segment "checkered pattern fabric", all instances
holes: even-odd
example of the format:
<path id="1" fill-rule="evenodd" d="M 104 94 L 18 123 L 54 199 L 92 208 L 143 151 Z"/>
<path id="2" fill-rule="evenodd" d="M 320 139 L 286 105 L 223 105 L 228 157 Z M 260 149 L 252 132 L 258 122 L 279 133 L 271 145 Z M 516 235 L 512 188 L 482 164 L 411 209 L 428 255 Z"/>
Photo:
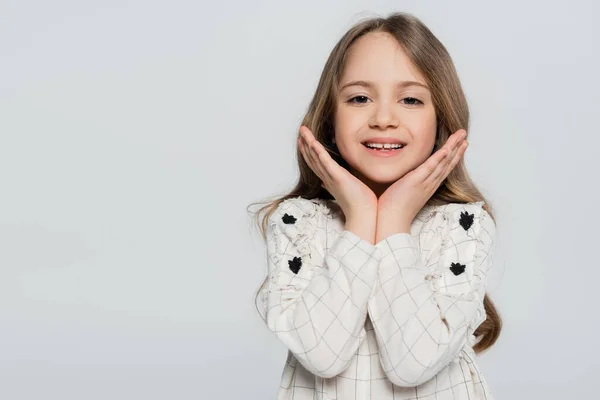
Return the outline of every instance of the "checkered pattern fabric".
<path id="1" fill-rule="evenodd" d="M 396 233 L 373 245 L 344 228 L 343 214 L 333 201 L 296 197 L 282 202 L 269 219 L 267 237 L 268 280 L 260 295 L 262 316 L 267 326 L 289 349 L 283 372 L 277 399 L 371 399 L 375 400 L 400 399 L 493 399 L 488 386 L 475 361 L 473 332 L 486 318 L 483 302 L 488 274 L 491 267 L 496 235 L 495 223 L 479 202 L 424 207 L 413 221 L 410 233 Z"/>

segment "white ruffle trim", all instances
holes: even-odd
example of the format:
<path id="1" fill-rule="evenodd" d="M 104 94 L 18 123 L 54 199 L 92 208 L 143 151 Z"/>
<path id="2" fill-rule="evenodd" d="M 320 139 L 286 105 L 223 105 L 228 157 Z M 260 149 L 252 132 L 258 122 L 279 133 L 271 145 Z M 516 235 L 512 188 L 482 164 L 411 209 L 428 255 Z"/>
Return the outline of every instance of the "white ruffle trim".
<path id="1" fill-rule="evenodd" d="M 438 207 L 429 212 L 424 219 L 424 223 L 431 222 L 433 226 L 437 226 L 433 248 L 426 254 L 427 260 L 424 262 L 429 265 L 425 271 L 425 278 L 429 283 L 430 287 L 433 292 L 433 301 L 438 304 L 441 297 L 453 300 L 460 300 L 474 302 L 483 301 L 480 297 L 480 292 L 484 283 L 484 277 L 480 268 L 475 268 L 471 281 L 471 288 L 468 292 L 462 293 L 449 293 L 441 291 L 444 281 L 442 271 L 440 271 L 438 262 L 428 263 L 429 256 L 437 252 L 446 247 L 450 232 L 452 219 L 459 210 L 463 210 L 464 204 L 454 204 Z M 468 337 L 468 347 L 472 348 L 479 340 L 472 333 L 486 317 L 479 312 L 479 318 L 474 319 L 470 324 L 467 331 Z M 481 201 L 466 204 L 478 206 L 475 216 L 479 230 L 483 221 L 479 218 L 489 218 L 488 214 L 481 212 L 481 206 L 485 203 Z M 475 248 L 473 259 L 473 265 L 477 267 L 480 263 L 480 258 L 486 256 L 480 252 L 480 239 Z M 446 312 L 439 307 L 441 317 L 445 318 Z M 462 351 L 453 361 L 458 362 L 462 357 Z M 444 222 L 431 221 L 433 218 L 438 219 L 443 219 Z M 473 233 L 477 237 L 479 232 Z"/>
<path id="2" fill-rule="evenodd" d="M 322 199 L 311 200 L 300 197 L 293 197 L 281 202 L 270 221 L 270 227 L 272 231 L 276 250 L 271 256 L 275 264 L 278 268 L 271 274 L 271 278 L 276 287 L 283 283 L 287 289 L 297 290 L 302 289 L 306 281 L 310 280 L 313 270 L 309 265 L 313 246 L 311 242 L 316 232 L 315 228 L 318 221 L 318 214 L 328 215 L 331 211 Z M 297 275 L 292 272 L 285 266 L 279 267 L 288 241 L 294 246 L 297 256 L 302 259 L 303 265 Z M 297 219 L 293 224 L 285 224 L 282 219 L 286 213 Z"/>

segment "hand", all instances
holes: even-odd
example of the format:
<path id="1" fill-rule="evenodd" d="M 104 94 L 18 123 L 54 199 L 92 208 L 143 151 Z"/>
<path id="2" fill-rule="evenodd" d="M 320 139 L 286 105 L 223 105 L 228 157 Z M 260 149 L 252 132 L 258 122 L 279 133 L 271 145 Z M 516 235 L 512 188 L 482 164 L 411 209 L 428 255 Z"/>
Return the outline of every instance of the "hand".
<path id="1" fill-rule="evenodd" d="M 382 213 L 386 213 L 386 221 L 393 215 L 394 224 L 407 230 L 418 213 L 439 187 L 459 161 L 468 146 L 468 142 L 463 140 L 466 136 L 466 131 L 462 129 L 451 135 L 443 147 L 430 156 L 425 162 L 388 187 L 378 200 L 378 216 Z"/>
<path id="2" fill-rule="evenodd" d="M 305 160 L 309 166 L 322 181 L 322 186 L 335 198 L 342 209 L 347 220 L 356 217 L 360 214 L 366 212 L 374 215 L 377 210 L 377 196 L 370 188 L 331 158 L 329 154 L 319 141 L 317 141 L 311 131 L 306 126 L 301 126 L 299 134 L 298 143 L 299 148 Z"/>

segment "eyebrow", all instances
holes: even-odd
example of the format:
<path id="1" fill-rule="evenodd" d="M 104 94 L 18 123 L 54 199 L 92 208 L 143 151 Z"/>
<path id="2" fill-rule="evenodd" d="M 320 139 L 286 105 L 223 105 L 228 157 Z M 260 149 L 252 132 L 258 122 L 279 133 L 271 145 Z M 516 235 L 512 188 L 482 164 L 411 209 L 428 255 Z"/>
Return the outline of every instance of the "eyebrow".
<path id="1" fill-rule="evenodd" d="M 339 89 L 340 91 L 348 87 L 353 86 L 361 86 L 369 88 L 373 87 L 375 85 L 370 81 L 359 80 L 355 81 L 352 81 L 345 84 Z M 402 89 L 407 87 L 414 86 L 422 87 L 428 90 L 430 89 L 426 85 L 419 82 L 413 81 L 399 81 L 396 85 L 397 87 Z"/>

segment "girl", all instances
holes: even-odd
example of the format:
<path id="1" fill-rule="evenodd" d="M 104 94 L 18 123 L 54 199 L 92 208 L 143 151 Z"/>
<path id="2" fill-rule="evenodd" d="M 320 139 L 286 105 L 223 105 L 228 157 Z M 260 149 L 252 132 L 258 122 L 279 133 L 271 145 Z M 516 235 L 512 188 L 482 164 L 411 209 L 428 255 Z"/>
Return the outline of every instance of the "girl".
<path id="1" fill-rule="evenodd" d="M 268 211 L 259 225 L 267 244 L 268 276 L 259 290 L 260 312 L 269 329 L 289 348 L 277 399 L 438 399 L 493 399 L 489 388 L 475 361 L 476 354 L 494 345 L 500 333 L 501 320 L 485 290 L 496 241 L 496 224 L 486 200 L 468 176 L 463 160 L 470 113 L 454 66 L 444 46 L 418 18 L 405 13 L 394 13 L 385 18 L 366 19 L 350 29 L 335 46 L 328 59 L 298 136 L 299 182 L 290 193 L 260 209 Z"/>

